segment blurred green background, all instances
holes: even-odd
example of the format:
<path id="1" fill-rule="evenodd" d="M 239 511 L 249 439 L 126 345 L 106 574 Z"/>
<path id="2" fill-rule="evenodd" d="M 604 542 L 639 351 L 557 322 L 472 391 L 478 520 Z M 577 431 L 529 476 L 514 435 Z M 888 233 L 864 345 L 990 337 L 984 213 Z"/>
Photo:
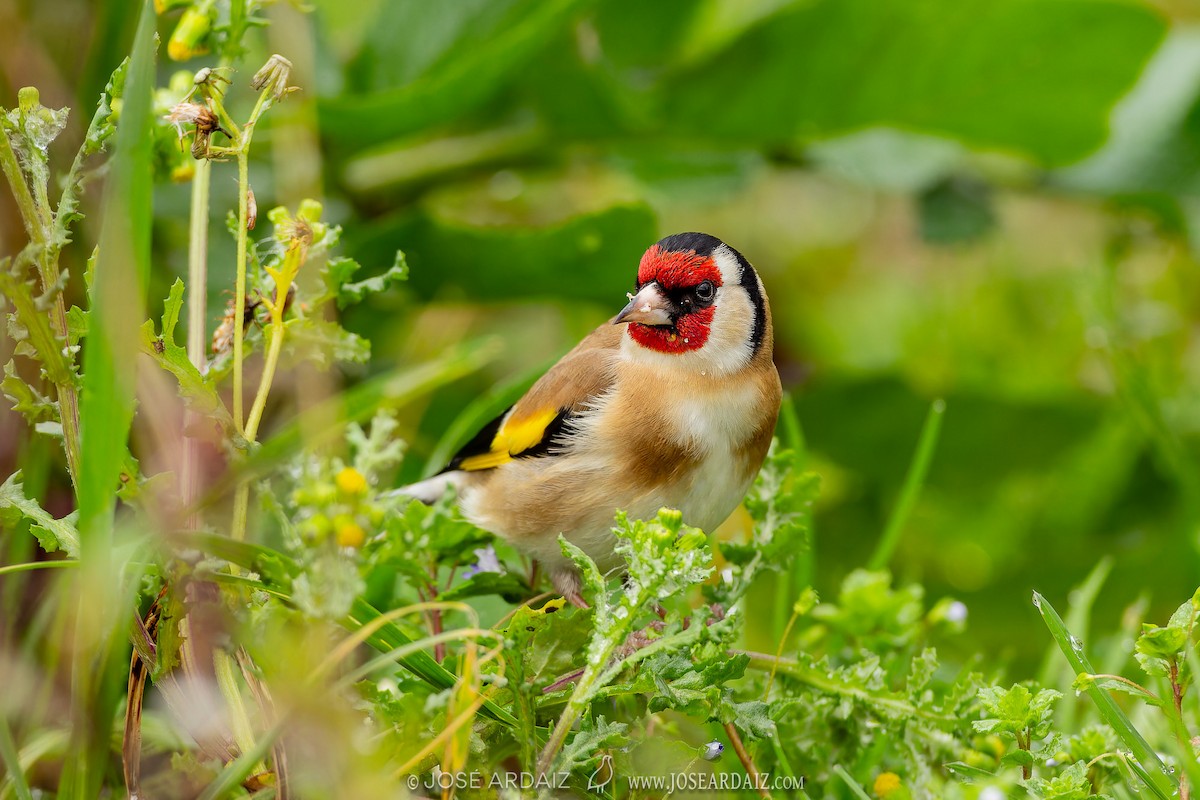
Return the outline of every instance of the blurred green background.
<path id="1" fill-rule="evenodd" d="M 1047 644 L 1029 600 L 1033 587 L 1059 603 L 1105 554 L 1116 562 L 1093 618 L 1110 629 L 1126 605 L 1148 592 L 1154 617 L 1165 617 L 1200 581 L 1200 281 L 1197 271 L 1200 201 L 1200 2 L 1016 0 L 316 0 L 307 14 L 283 2 L 268 9 L 271 26 L 251 36 L 250 66 L 276 51 L 293 60 L 299 92 L 272 113 L 257 138 L 252 180 L 260 209 L 317 195 L 344 229 L 348 253 L 378 272 L 403 248 L 413 269 L 408 285 L 351 313 L 346 326 L 373 341 L 372 370 L 426 358 L 466 338 L 498 336 L 500 356 L 484 371 L 401 413 L 410 452 L 404 477 L 416 477 L 441 433 L 481 392 L 545 366 L 622 305 L 642 250 L 662 235 L 687 230 L 709 231 L 742 251 L 763 274 L 776 319 L 776 359 L 824 486 L 815 532 L 817 589 L 828 593 L 871 553 L 895 500 L 929 403 L 944 396 L 948 410 L 929 480 L 892 564 L 901 578 L 924 581 L 930 595 L 954 594 L 971 609 L 968 642 L 1027 670 Z M 45 105 L 78 108 L 58 155 L 70 153 L 112 68 L 128 50 L 138 4 L 79 0 L 0 0 L 0 102 L 11 107 L 19 86 L 38 85 Z M 185 267 L 187 184 L 164 182 L 157 191 L 153 309 Z M 0 415 L 0 473 L 53 457 L 54 447 L 31 440 L 18 416 Z M 210 265 L 210 331 L 232 289 L 233 242 L 216 237 Z M 24 235 L 8 194 L 0 192 L 0 252 L 15 252 Z M 215 218 L 236 205 L 233 165 L 217 165 L 213 183 Z M 162 58 L 159 81 L 212 64 L 202 56 L 174 65 Z M 187 164 L 186 146 L 159 154 L 166 166 Z M 77 247 L 64 256 L 77 276 L 86 253 Z M 160 15 L 164 43 L 179 17 Z"/>

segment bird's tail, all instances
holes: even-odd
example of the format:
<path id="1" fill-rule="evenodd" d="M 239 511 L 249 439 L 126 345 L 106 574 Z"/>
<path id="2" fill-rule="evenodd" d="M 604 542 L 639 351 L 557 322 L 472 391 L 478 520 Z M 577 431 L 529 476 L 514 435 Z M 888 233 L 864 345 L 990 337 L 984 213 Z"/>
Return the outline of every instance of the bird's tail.
<path id="1" fill-rule="evenodd" d="M 460 487 L 464 472 L 457 470 L 440 473 L 427 479 L 393 490 L 392 495 L 405 496 L 417 499 L 426 504 L 432 504 L 443 496 L 448 486 L 454 486 L 456 490 Z"/>

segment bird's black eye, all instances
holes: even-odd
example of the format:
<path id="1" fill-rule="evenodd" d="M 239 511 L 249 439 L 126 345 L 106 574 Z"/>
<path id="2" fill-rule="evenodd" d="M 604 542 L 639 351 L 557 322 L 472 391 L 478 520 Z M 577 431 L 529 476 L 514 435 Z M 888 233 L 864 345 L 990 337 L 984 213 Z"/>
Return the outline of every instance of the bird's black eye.
<path id="1" fill-rule="evenodd" d="M 705 280 L 695 287 L 694 293 L 698 302 L 705 304 L 712 302 L 715 296 L 715 287 L 711 281 Z"/>

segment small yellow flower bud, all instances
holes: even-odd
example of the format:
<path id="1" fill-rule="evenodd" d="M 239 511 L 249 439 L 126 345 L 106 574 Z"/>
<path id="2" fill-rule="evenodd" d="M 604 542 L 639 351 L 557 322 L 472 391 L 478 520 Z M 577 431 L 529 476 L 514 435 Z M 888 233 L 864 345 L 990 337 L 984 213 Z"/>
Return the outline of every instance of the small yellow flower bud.
<path id="1" fill-rule="evenodd" d="M 339 471 L 335 478 L 335 482 L 340 493 L 348 498 L 358 498 L 366 495 L 368 488 L 368 484 L 364 475 L 352 467 L 346 467 Z"/>
<path id="2" fill-rule="evenodd" d="M 208 36 L 211 31 L 212 22 L 207 3 L 198 8 L 194 6 L 185 10 L 171 36 L 168 42 L 167 49 L 168 56 L 175 61 L 184 61 L 199 55 L 209 52 Z"/>
<path id="3" fill-rule="evenodd" d="M 874 782 L 873 789 L 875 795 L 882 800 L 884 800 L 895 793 L 901 788 L 901 780 L 897 774 L 890 772 L 883 772 L 878 775 Z"/>
<path id="4" fill-rule="evenodd" d="M 337 526 L 336 535 L 337 542 L 339 546 L 357 549 L 362 547 L 365 542 L 366 535 L 362 527 L 353 521 L 346 521 L 342 520 Z"/>

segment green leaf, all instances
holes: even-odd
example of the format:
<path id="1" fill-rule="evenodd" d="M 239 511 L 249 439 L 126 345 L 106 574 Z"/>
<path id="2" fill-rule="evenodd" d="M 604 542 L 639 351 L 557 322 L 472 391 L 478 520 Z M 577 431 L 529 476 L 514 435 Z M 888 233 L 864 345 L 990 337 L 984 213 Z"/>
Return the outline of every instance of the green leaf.
<path id="1" fill-rule="evenodd" d="M 1043 800 L 1089 800 L 1093 795 L 1092 786 L 1087 774 L 1088 766 L 1084 761 L 1077 761 L 1069 766 L 1058 775 L 1050 779 L 1035 778 L 1030 783 L 1030 788 Z"/>
<path id="2" fill-rule="evenodd" d="M 25 496 L 21 480 L 21 472 L 19 471 L 8 477 L 0 487 L 0 519 L 10 526 L 23 518 L 32 521 L 31 530 L 38 539 L 45 552 L 63 551 L 69 557 L 78 558 L 80 554 L 80 538 L 75 526 L 75 512 L 61 519 L 56 519 L 42 508 L 37 502 Z"/>
<path id="3" fill-rule="evenodd" d="M 160 330 L 156 332 L 154 323 L 147 319 L 140 328 L 140 349 L 176 378 L 180 395 L 186 405 L 201 414 L 212 418 L 219 423 L 227 434 L 234 434 L 235 428 L 232 417 L 225 406 L 212 382 L 199 371 L 189 358 L 186 349 L 175 341 L 175 332 L 183 305 L 185 285 L 178 277 L 173 284 L 165 301 Z"/>
<path id="4" fill-rule="evenodd" d="M 389 269 L 377 276 L 354 283 L 340 283 L 337 292 L 337 304 L 340 309 L 352 303 L 357 303 L 364 299 L 367 295 L 384 291 L 394 282 L 407 280 L 409 272 L 405 254 L 401 251 L 397 251 L 394 262 Z"/>
<path id="5" fill-rule="evenodd" d="M 527 62 L 591 0 L 463 0 L 434 4 L 421 0 L 403 0 L 382 4 L 379 18 L 370 26 L 371 36 L 358 65 L 370 92 L 321 99 L 321 129 L 340 142 L 357 145 L 378 142 L 450 120 L 482 104 L 504 87 L 513 73 Z"/>
<path id="6" fill-rule="evenodd" d="M 1032 739 L 1042 739 L 1048 734 L 1052 720 L 1053 704 L 1063 695 L 1055 690 L 1043 689 L 1034 694 L 1024 685 L 1016 684 L 1007 690 L 997 687 L 986 687 L 980 690 L 979 699 L 984 708 L 985 719 L 974 723 L 975 729 L 984 732 L 1029 733 Z"/>
<path id="7" fill-rule="evenodd" d="M 1164 19 L 1143 5 L 1100 0 L 983 0 L 966 5 L 928 0 L 824 0 L 793 5 L 765 20 L 701 66 L 677 78 L 665 91 L 672 131 L 703 130 L 710 135 L 736 141 L 788 142 L 799 136 L 821 138 L 880 124 L 954 137 L 977 147 L 1020 151 L 1046 164 L 1066 164 L 1096 149 L 1106 139 L 1109 110 L 1131 86 L 1165 33 Z M 721 98 L 721 113 L 713 114 L 713 98 Z"/>
<path id="8" fill-rule="evenodd" d="M 48 381 L 58 384 L 68 383 L 74 379 L 75 365 L 65 342 L 55 334 L 50 323 L 50 316 L 47 312 L 61 286 L 61 282 L 44 293 L 37 294 L 33 279 L 26 276 L 18 276 L 8 270 L 0 270 L 0 291 L 15 310 L 8 315 L 9 331 L 17 345 L 17 354 L 37 358 Z"/>
<path id="9" fill-rule="evenodd" d="M 584 300 L 600 303 L 612 315 L 624 304 L 633 271 L 648 243 L 658 239 L 656 215 L 651 207 L 624 188 L 628 184 L 615 178 L 611 181 L 588 181 L 585 192 L 566 179 L 527 179 L 520 203 L 501 203 L 491 196 L 485 183 L 449 187 L 428 198 L 419 209 L 394 217 L 356 235 L 353 254 L 365 263 L 390 261 L 397 241 L 404 241 L 406 258 L 412 269 L 408 285 L 419 294 L 430 298 L 453 284 L 467 296 L 493 302 L 551 297 L 559 301 Z M 587 276 L 587 280 L 562 280 L 570 275 Z"/>
<path id="10" fill-rule="evenodd" d="M 322 369 L 330 369 L 334 364 L 343 363 L 366 364 L 370 359 L 371 346 L 369 341 L 344 329 L 336 322 L 313 316 L 304 316 L 287 321 L 283 352 L 294 361 L 306 361 Z"/>
<path id="11" fill-rule="evenodd" d="M 1109 694 L 1093 683 L 1086 687 L 1086 691 L 1096 705 L 1102 719 L 1109 724 L 1125 746 L 1132 754 L 1148 789 L 1160 800 L 1168 800 L 1178 794 L 1178 780 L 1167 769 L 1157 754 Z M 1040 593 L 1034 592 L 1033 600 L 1057 645 L 1076 674 L 1096 672 L 1076 639 L 1072 636 L 1051 604 Z"/>
<path id="12" fill-rule="evenodd" d="M 59 411 L 56 403 L 43 395 L 32 385 L 23 380 L 16 370 L 14 361 L 10 360 L 4 367 L 4 377 L 0 384 L 0 391 L 12 402 L 14 410 L 22 414 L 31 426 L 46 420 L 57 422 L 59 418 Z"/>

